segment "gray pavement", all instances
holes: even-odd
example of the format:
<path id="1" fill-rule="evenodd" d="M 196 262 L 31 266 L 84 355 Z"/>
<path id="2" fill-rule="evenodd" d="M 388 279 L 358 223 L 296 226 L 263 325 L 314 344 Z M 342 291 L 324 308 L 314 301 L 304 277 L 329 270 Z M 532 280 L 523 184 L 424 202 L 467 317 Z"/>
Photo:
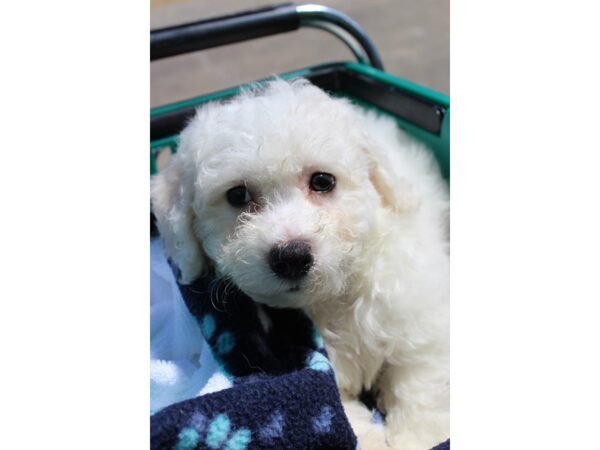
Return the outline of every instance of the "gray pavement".
<path id="1" fill-rule="evenodd" d="M 344 60 L 353 60 L 352 54 L 340 41 L 325 32 L 314 29 L 303 29 L 298 31 L 156 61 L 151 64 L 151 105 L 156 106 L 244 83 L 271 75 L 322 63 Z M 449 0 L 329 0 L 318 3 L 338 9 L 355 19 L 368 33 L 380 52 L 387 72 L 402 77 L 444 93 L 449 93 Z M 157 28 L 246 10 L 278 3 L 268 0 L 223 0 L 219 1 L 153 0 L 151 11 L 151 28 Z"/>

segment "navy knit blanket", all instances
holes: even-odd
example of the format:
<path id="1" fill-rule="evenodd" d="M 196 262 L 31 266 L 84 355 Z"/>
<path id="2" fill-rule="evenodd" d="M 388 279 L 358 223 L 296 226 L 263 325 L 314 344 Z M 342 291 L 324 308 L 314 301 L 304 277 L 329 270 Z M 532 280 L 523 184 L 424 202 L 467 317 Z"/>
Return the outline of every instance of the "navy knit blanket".
<path id="1" fill-rule="evenodd" d="M 232 284 L 212 277 L 203 277 L 191 284 L 178 286 L 189 310 L 199 323 L 202 333 L 222 371 L 232 383 L 232 387 L 177 403 L 160 410 L 151 416 L 151 448 L 181 450 L 204 449 L 239 450 L 252 449 L 357 449 L 357 441 L 343 410 L 332 366 L 329 361 L 321 338 L 311 322 L 301 311 L 289 309 L 276 309 L 258 305 Z M 435 450 L 449 450 L 449 441 L 436 447 Z"/>

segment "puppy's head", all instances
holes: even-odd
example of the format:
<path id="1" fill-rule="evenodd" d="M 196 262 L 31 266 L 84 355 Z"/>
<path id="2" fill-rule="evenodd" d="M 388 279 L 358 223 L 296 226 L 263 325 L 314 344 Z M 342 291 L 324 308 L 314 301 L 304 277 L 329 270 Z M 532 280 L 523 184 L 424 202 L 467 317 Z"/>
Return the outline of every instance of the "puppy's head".
<path id="1" fill-rule="evenodd" d="M 167 168 L 154 178 L 152 188 L 153 209 L 169 255 L 180 268 L 183 283 L 191 282 L 204 271 L 214 270 L 219 276 L 230 278 L 238 287 L 255 300 L 272 306 L 299 307 L 343 293 L 358 272 L 365 269 L 364 249 L 374 233 L 376 210 L 394 204 L 393 191 L 382 168 L 376 166 L 369 154 L 370 139 L 361 127 L 360 115 L 347 101 L 331 98 L 319 89 L 302 80 L 289 83 L 277 79 L 261 91 L 247 92 L 224 104 L 210 104 L 202 107 L 181 135 L 179 149 Z"/>

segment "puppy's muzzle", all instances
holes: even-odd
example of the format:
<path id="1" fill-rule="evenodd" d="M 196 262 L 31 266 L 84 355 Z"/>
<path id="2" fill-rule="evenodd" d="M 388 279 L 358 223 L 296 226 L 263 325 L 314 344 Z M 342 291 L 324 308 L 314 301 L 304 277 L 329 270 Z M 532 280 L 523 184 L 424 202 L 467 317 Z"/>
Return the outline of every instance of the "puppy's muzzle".
<path id="1" fill-rule="evenodd" d="M 292 240 L 292 241 L 277 244 L 271 248 L 268 257 L 269 264 L 272 270 L 278 277 L 289 280 L 297 280 L 305 276 L 310 270 L 314 262 L 311 250 L 310 244 L 302 240 Z"/>

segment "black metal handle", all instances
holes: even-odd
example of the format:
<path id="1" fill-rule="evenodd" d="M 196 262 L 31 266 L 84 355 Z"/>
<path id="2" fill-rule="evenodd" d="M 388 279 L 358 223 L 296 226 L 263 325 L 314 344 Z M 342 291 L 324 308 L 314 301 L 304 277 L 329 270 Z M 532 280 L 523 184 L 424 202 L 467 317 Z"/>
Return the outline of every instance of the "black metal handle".
<path id="1" fill-rule="evenodd" d="M 362 28 L 348 16 L 332 8 L 313 4 L 299 5 L 290 3 L 246 12 L 189 23 L 151 31 L 151 60 L 159 59 L 195 51 L 296 30 L 301 27 L 316 27 L 334 34 L 347 45 L 359 61 L 369 64 L 376 68 L 383 69 L 381 60 L 372 42 Z"/>
<path id="2" fill-rule="evenodd" d="M 267 36 L 297 30 L 300 26 L 300 19 L 294 4 L 284 4 L 279 6 L 267 7 L 256 10 L 239 13 L 156 30 L 151 32 L 151 61 L 171 56 Z"/>

